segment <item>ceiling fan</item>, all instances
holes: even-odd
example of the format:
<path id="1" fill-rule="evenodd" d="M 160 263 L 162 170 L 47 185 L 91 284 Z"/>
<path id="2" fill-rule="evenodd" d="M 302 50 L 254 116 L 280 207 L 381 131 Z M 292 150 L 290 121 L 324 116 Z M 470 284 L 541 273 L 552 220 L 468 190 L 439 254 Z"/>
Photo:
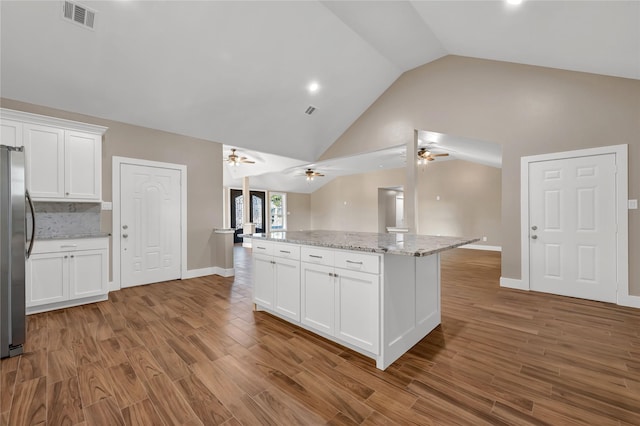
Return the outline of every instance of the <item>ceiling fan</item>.
<path id="1" fill-rule="evenodd" d="M 446 153 L 434 154 L 430 152 L 427 148 L 421 148 L 418 152 L 417 154 L 418 158 L 418 164 L 425 164 L 429 161 L 433 161 L 437 157 L 449 156 L 448 155 L 450 154 Z"/>
<path id="2" fill-rule="evenodd" d="M 236 154 L 236 149 L 232 147 L 231 152 L 231 153 L 225 161 L 231 166 L 237 166 L 240 164 L 253 164 L 256 162 L 254 161 L 250 160 L 246 157 L 244 156 L 241 157 Z"/>
<path id="3" fill-rule="evenodd" d="M 325 175 L 308 168 L 310 169 L 306 169 L 305 173 L 307 182 L 308 181 L 311 181 L 317 176 L 321 177 Z"/>

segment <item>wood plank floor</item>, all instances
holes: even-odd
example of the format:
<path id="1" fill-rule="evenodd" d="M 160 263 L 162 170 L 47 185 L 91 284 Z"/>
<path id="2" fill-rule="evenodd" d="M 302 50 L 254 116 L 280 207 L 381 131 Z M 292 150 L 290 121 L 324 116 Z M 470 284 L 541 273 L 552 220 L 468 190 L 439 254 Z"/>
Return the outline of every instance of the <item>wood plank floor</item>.
<path id="1" fill-rule="evenodd" d="M 208 277 L 143 286 L 110 293 L 110 301 L 28 317 L 28 339 L 25 355 L 0 362 L 0 425 L 182 425 L 295 424 L 370 425 L 389 424 L 524 425 L 640 425 L 640 311 L 597 302 L 499 288 L 500 253 L 458 249 L 442 255 L 442 325 L 384 372 L 377 370 L 372 361 L 266 314 L 252 311 L 250 250 L 236 247 L 236 278 Z"/>

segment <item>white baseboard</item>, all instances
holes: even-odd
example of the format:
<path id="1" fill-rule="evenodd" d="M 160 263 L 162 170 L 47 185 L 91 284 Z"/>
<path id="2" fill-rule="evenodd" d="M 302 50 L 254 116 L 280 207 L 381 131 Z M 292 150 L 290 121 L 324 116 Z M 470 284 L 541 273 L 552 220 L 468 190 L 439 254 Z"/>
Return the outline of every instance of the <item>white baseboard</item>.
<path id="1" fill-rule="evenodd" d="M 529 287 L 520 279 L 516 279 L 501 277 L 500 280 L 500 286 L 506 288 L 517 289 L 522 290 L 529 291 Z"/>
<path id="2" fill-rule="evenodd" d="M 234 276 L 235 272 L 234 268 L 227 269 L 218 267 L 207 267 L 209 268 L 204 268 L 192 270 L 188 270 L 182 279 L 188 279 L 200 277 L 210 275 L 218 275 L 226 277 Z"/>
<path id="3" fill-rule="evenodd" d="M 501 252 L 502 250 L 501 246 L 480 245 L 474 244 L 468 244 L 466 245 L 460 246 L 460 248 L 471 249 L 479 250 L 494 251 Z"/>
<path id="4" fill-rule="evenodd" d="M 618 297 L 618 305 L 623 306 L 636 308 L 640 308 L 640 296 L 626 295 L 622 295 Z"/>
<path id="5" fill-rule="evenodd" d="M 108 284 L 108 290 L 109 292 L 113 291 L 117 291 L 121 289 L 119 285 L 119 284 L 113 282 L 115 281 L 110 281 Z"/>

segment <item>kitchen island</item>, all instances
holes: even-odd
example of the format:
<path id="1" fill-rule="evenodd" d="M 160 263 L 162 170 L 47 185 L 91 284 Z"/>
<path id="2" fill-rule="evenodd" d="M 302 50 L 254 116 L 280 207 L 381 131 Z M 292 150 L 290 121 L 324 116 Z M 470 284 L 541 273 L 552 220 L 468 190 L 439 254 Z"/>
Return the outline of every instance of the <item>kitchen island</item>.
<path id="1" fill-rule="evenodd" d="M 263 310 L 356 351 L 375 360 L 377 368 L 384 370 L 440 324 L 440 252 L 478 241 L 474 239 L 406 234 L 389 234 L 331 231 L 292 231 L 266 234 L 253 234 L 253 299 L 256 310 Z"/>

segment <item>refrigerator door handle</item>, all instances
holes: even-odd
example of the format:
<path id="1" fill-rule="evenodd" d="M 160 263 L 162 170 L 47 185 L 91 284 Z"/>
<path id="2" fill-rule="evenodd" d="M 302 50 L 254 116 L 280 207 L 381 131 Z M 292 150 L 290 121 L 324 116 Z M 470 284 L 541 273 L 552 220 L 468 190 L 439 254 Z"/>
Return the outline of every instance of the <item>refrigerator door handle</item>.
<path id="1" fill-rule="evenodd" d="M 26 256 L 27 260 L 30 256 L 33 248 L 35 237 L 35 225 L 36 227 L 35 218 L 35 209 L 30 195 L 28 190 L 25 190 L 25 195 L 29 205 L 31 213 L 31 218 L 32 228 L 31 226 L 32 233 L 28 249 L 27 248 Z"/>

